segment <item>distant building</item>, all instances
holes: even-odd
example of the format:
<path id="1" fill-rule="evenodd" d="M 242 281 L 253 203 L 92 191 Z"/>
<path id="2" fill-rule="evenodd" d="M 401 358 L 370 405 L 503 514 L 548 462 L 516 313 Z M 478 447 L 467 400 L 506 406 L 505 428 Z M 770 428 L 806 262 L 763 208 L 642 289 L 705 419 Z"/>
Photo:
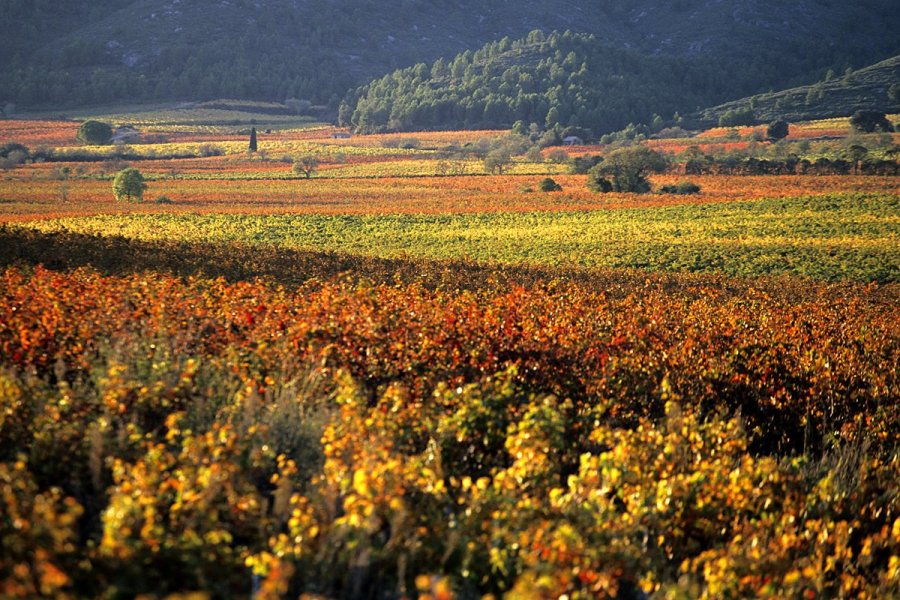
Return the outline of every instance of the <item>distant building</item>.
<path id="1" fill-rule="evenodd" d="M 563 139 L 563 144 L 569 146 L 584 145 L 584 142 L 582 138 L 575 136 L 569 136 Z"/>
<path id="2" fill-rule="evenodd" d="M 135 128 L 124 126 L 116 129 L 116 130 L 111 139 L 111 143 L 124 143 L 133 141 L 139 138 L 141 134 Z"/>

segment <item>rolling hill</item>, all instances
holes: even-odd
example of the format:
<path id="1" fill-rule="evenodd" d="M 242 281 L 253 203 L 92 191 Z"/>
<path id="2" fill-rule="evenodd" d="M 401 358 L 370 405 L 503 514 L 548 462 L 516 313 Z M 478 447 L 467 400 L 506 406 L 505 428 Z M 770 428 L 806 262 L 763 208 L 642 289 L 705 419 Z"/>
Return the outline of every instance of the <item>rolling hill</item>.
<path id="1" fill-rule="evenodd" d="M 830 76 L 812 85 L 802 86 L 776 92 L 761 94 L 725 103 L 702 111 L 689 117 L 700 126 L 717 124 L 724 115 L 751 115 L 754 122 L 766 122 L 778 119 L 801 121 L 851 115 L 857 109 L 868 109 L 891 113 L 900 113 L 900 99 L 890 96 L 890 87 L 900 84 L 900 55 L 871 66 L 836 77 Z"/>
<path id="2" fill-rule="evenodd" d="M 341 119 L 361 132 L 376 132 L 433 129 L 477 129 L 508 128 L 518 121 L 525 127 L 533 123 L 540 128 L 575 126 L 603 133 L 622 128 L 630 122 L 650 122 L 654 114 L 672 115 L 676 111 L 702 106 L 718 94 L 709 83 L 716 79 L 717 71 L 705 64 L 683 58 L 651 56 L 602 44 L 594 35 L 552 32 L 549 36 L 535 30 L 526 39 L 490 43 L 474 52 L 466 51 L 449 61 L 439 60 L 430 65 L 422 64 L 392 73 L 361 88 L 350 95 L 341 110 Z"/>
<path id="3" fill-rule="evenodd" d="M 14 101 L 21 107 L 63 107 L 124 101 L 199 100 L 221 97 L 282 101 L 293 96 L 335 108 L 347 90 L 397 69 L 453 55 L 505 37 L 522 38 L 535 29 L 590 33 L 607 46 L 654 56 L 689 59 L 714 66 L 728 75 L 720 84 L 725 99 L 815 81 L 828 69 L 869 64 L 900 52 L 895 25 L 893 0 L 861 0 L 852 4 L 830 0 L 680 0 L 664 3 L 651 0 L 496 1 L 485 3 L 462 0 L 434 3 L 421 0 L 333 0 L 326 3 L 297 0 L 0 0 L 0 105 Z"/>

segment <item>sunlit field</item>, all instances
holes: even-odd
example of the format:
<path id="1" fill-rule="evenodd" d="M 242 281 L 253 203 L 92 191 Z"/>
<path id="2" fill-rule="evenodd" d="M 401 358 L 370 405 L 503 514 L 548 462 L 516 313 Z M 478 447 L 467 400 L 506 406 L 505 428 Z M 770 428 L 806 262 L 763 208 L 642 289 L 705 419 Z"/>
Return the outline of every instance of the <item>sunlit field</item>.
<path id="1" fill-rule="evenodd" d="M 743 598 L 891 598 L 900 588 L 900 193 L 895 174 L 897 134 L 853 135 L 845 119 L 797 124 L 783 143 L 752 139 L 759 128 L 717 128 L 686 137 L 642 142 L 670 157 L 665 171 L 649 175 L 650 193 L 598 192 L 588 189 L 588 174 L 573 172 L 573 157 L 611 155 L 615 145 L 558 147 L 516 153 L 497 170 L 485 160 L 505 131 L 357 135 L 304 118 L 212 108 L 144 109 L 79 114 L 137 127 L 142 139 L 124 145 L 84 146 L 74 139 L 79 123 L 59 120 L 0 121 L 0 144 L 21 143 L 32 157 L 0 171 L 0 597 L 157 597 L 197 590 L 205 597 L 308 598 Z M 687 162 L 707 152 L 712 160 L 806 161 L 802 169 L 778 175 L 691 173 Z M 126 167 L 138 168 L 147 185 L 141 201 L 116 200 L 112 181 Z M 661 192 L 686 181 L 700 188 L 687 196 Z M 864 144 L 874 166 L 867 173 L 854 147 Z M 248 151 L 248 127 L 258 127 L 259 149 Z M 312 155 L 315 165 L 308 175 L 293 165 Z M 549 176 L 562 190 L 540 191 Z"/>

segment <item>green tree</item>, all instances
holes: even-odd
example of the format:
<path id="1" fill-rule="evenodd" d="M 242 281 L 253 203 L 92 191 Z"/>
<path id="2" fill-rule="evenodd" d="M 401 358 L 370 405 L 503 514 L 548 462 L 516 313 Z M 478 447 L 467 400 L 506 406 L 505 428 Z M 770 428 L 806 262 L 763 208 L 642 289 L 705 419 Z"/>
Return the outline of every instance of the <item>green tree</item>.
<path id="1" fill-rule="evenodd" d="M 303 174 L 308 180 L 312 175 L 316 170 L 320 163 L 319 159 L 315 156 L 310 154 L 295 157 L 293 164 L 293 171 L 297 174 Z"/>
<path id="2" fill-rule="evenodd" d="M 258 148 L 257 139 L 257 132 L 255 126 L 251 130 L 250 135 L 249 144 L 248 148 L 250 152 L 256 152 Z"/>
<path id="3" fill-rule="evenodd" d="M 77 140 L 85 144 L 94 145 L 104 145 L 110 143 L 113 133 L 113 129 L 109 124 L 94 120 L 87 120 L 78 129 L 76 136 Z"/>
<path id="4" fill-rule="evenodd" d="M 497 148 L 489 152 L 485 158 L 484 163 L 485 171 L 502 175 L 505 168 L 511 163 L 512 159 L 509 151 L 504 148 Z"/>
<path id="5" fill-rule="evenodd" d="M 780 120 L 776 120 L 769 124 L 767 128 L 767 138 L 774 140 L 780 140 L 787 137 L 789 133 L 789 125 L 786 121 Z"/>
<path id="6" fill-rule="evenodd" d="M 120 201 L 131 201 L 140 202 L 147 187 L 147 185 L 141 173 L 136 168 L 127 168 L 118 172 L 115 177 L 113 183 L 113 191 L 116 199 Z"/>
<path id="7" fill-rule="evenodd" d="M 603 162 L 592 168 L 589 174 L 589 187 L 597 191 L 607 191 L 645 193 L 649 192 L 651 187 L 647 177 L 650 173 L 659 172 L 665 169 L 668 163 L 665 156 L 644 146 L 632 146 L 612 151 Z"/>
<path id="8" fill-rule="evenodd" d="M 885 132 L 889 132 L 893 131 L 893 126 L 887 118 L 884 112 L 873 110 L 857 110 L 850 118 L 850 125 L 855 131 L 863 133 L 872 133 L 879 129 Z"/>

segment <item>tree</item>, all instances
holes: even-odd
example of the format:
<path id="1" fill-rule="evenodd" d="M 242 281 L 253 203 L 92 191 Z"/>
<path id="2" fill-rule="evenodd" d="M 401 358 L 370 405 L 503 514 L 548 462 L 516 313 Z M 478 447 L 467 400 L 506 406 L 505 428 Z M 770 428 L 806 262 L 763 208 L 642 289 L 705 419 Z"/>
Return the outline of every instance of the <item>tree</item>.
<path id="1" fill-rule="evenodd" d="M 485 170 L 490 173 L 503 174 L 503 170 L 511 163 L 511 155 L 505 148 L 497 148 L 489 152 L 485 158 L 484 163 Z"/>
<path id="2" fill-rule="evenodd" d="M 663 155 L 644 146 L 632 146 L 612 151 L 603 162 L 592 168 L 589 174 L 589 187 L 598 191 L 607 191 L 645 193 L 650 191 L 651 187 L 647 177 L 649 173 L 663 171 L 668 163 Z M 607 185 L 601 180 L 606 180 L 610 189 L 606 189 Z"/>
<path id="3" fill-rule="evenodd" d="M 77 140 L 89 145 L 105 145 L 110 143 L 113 133 L 113 129 L 109 124 L 94 120 L 87 120 L 79 128 L 76 135 Z"/>
<path id="4" fill-rule="evenodd" d="M 250 133 L 249 146 L 248 148 L 250 152 L 256 152 L 258 148 L 257 141 L 257 133 L 255 127 L 253 127 Z"/>
<path id="5" fill-rule="evenodd" d="M 776 120 L 769 124 L 767 128 L 767 137 L 772 140 L 780 140 L 786 138 L 789 134 L 789 125 L 786 121 L 780 120 Z"/>
<path id="6" fill-rule="evenodd" d="M 295 158 L 293 164 L 293 171 L 297 174 L 303 174 L 308 180 L 316 170 L 320 163 L 319 159 L 313 155 L 307 154 Z"/>
<path id="7" fill-rule="evenodd" d="M 143 192 L 148 188 L 141 173 L 136 168 L 127 168 L 118 172 L 115 177 L 113 183 L 113 190 L 116 199 L 120 201 L 131 201 L 140 202 L 143 196 Z"/>
<path id="8" fill-rule="evenodd" d="M 855 131 L 863 133 L 872 133 L 879 129 L 885 132 L 889 132 L 893 131 L 893 126 L 886 117 L 885 113 L 875 110 L 857 110 L 850 118 L 850 125 Z"/>

